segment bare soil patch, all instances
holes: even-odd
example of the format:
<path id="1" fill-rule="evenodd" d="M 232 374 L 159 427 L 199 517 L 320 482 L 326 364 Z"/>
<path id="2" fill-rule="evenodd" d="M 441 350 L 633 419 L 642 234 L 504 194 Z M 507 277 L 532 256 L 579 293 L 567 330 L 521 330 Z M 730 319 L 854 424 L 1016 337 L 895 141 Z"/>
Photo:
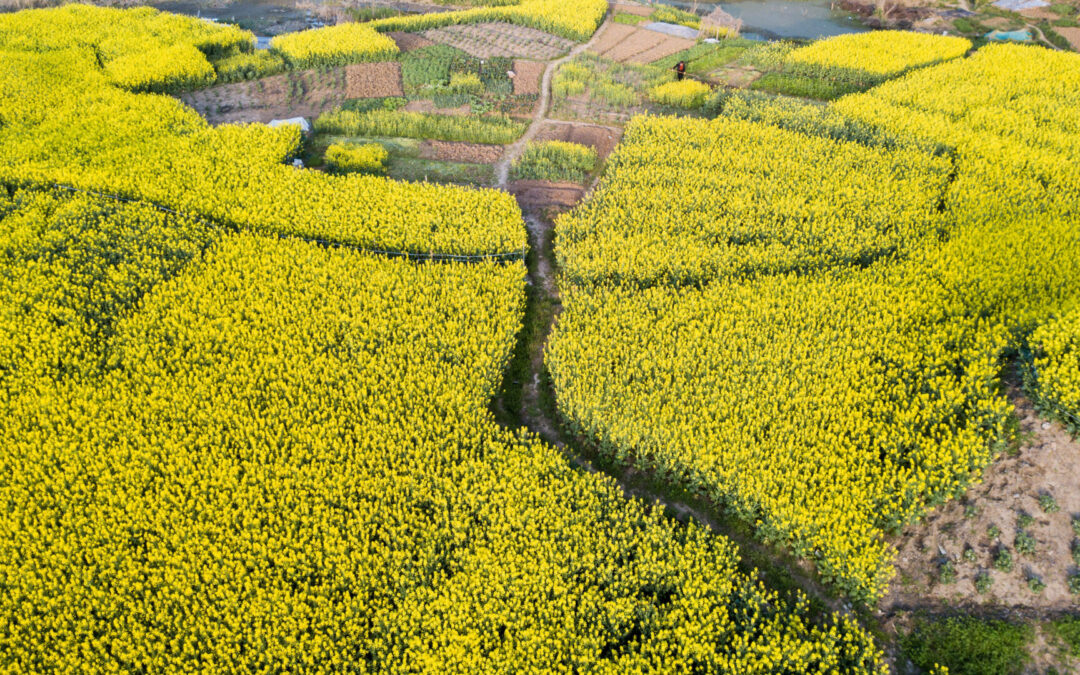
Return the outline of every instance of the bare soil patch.
<path id="1" fill-rule="evenodd" d="M 1009 395 L 1017 411 L 1025 440 L 1016 456 L 1002 457 L 986 470 L 982 484 L 970 489 L 963 501 L 953 501 L 933 512 L 920 524 L 909 527 L 895 543 L 899 552 L 897 563 L 898 575 L 881 606 L 885 612 L 902 609 L 939 608 L 1004 609 L 1038 617 L 1076 607 L 1077 599 L 1068 592 L 1067 576 L 1077 571 L 1069 550 L 1074 537 L 1071 520 L 1080 516 L 1080 446 L 1060 425 L 1039 418 L 1033 406 L 1013 383 Z M 1034 520 L 1024 530 L 1035 538 L 1035 554 L 1023 555 L 1017 549 L 1018 520 L 1025 514 Z M 1014 569 L 1010 572 L 994 569 L 994 559 L 1003 548 L 1012 554 Z M 977 575 L 986 573 L 994 580 L 989 592 L 979 595 L 974 584 Z M 955 583 L 941 583 L 941 569 L 947 560 L 957 570 Z M 1060 510 L 1049 514 L 1040 507 L 1039 496 L 1051 494 Z M 1027 579 L 1035 575 L 1046 584 L 1041 594 L 1030 590 Z M 991 526 L 1001 531 L 996 539 L 990 533 Z"/>
<path id="2" fill-rule="evenodd" d="M 648 64 L 682 51 L 688 49 L 696 44 L 695 41 L 669 36 L 665 36 L 664 40 L 652 48 L 640 53 L 636 54 L 629 59 L 629 63 L 642 64 Z"/>
<path id="3" fill-rule="evenodd" d="M 539 95 L 541 80 L 546 64 L 539 62 L 519 59 L 514 61 L 514 68 L 515 76 L 513 80 L 514 92 L 515 95 Z"/>
<path id="4" fill-rule="evenodd" d="M 527 58 L 544 61 L 554 59 L 567 52 L 576 44 L 572 41 L 536 29 L 503 23 L 482 23 L 469 25 L 458 25 L 424 31 L 423 35 L 430 40 L 458 48 L 478 58 L 505 57 Z"/>
<path id="5" fill-rule="evenodd" d="M 731 67 L 721 69 L 710 74 L 710 77 L 727 86 L 738 88 L 743 88 L 747 87 L 762 76 L 761 72 L 755 69 L 747 67 Z"/>
<path id="6" fill-rule="evenodd" d="M 639 16 L 647 16 L 651 15 L 655 8 L 648 6 L 636 4 L 622 3 L 614 3 L 614 9 L 616 13 L 624 13 Z"/>
<path id="7" fill-rule="evenodd" d="M 587 124 L 546 122 L 536 135 L 536 142 L 555 141 L 562 141 L 580 144 L 596 149 L 600 161 L 604 161 L 613 151 L 622 137 L 623 129 Z"/>
<path id="8" fill-rule="evenodd" d="M 603 29 L 596 42 L 590 50 L 604 57 L 623 63 L 647 64 L 693 46 L 695 41 L 675 37 L 623 24 L 610 23 Z"/>
<path id="9" fill-rule="evenodd" d="M 419 147 L 419 156 L 423 159 L 461 163 L 492 164 L 496 162 L 502 157 L 504 150 L 503 146 L 440 141 L 432 140 L 425 140 Z"/>
<path id="10" fill-rule="evenodd" d="M 521 180 L 509 182 L 508 191 L 514 195 L 523 209 L 546 210 L 560 212 L 569 210 L 581 200 L 586 190 L 579 184 L 566 182 L 532 181 Z"/>
<path id="11" fill-rule="evenodd" d="M 393 39 L 400 51 L 407 52 L 423 48 L 435 44 L 433 41 L 417 33 L 397 32 L 390 32 L 386 34 Z"/>
<path id="12" fill-rule="evenodd" d="M 350 98 L 393 96 L 403 95 L 399 63 L 369 63 L 322 71 L 295 71 L 253 81 L 221 85 L 179 95 L 180 99 L 214 125 L 242 122 L 267 122 L 277 119 L 296 117 L 314 117 L 343 103 Z"/>
<path id="13" fill-rule="evenodd" d="M 367 63 L 350 65 L 345 68 L 346 80 L 346 98 L 375 98 L 397 96 L 403 96 L 403 88 L 400 64 L 395 62 Z"/>
<path id="14" fill-rule="evenodd" d="M 404 111 L 411 112 L 428 113 L 455 116 L 467 116 L 471 114 L 471 107 L 467 104 L 454 108 L 437 108 L 432 100 L 414 100 L 408 102 L 404 107 Z"/>
<path id="15" fill-rule="evenodd" d="M 1054 30 L 1067 40 L 1075 51 L 1080 51 L 1080 28 L 1074 27 L 1055 27 Z"/>

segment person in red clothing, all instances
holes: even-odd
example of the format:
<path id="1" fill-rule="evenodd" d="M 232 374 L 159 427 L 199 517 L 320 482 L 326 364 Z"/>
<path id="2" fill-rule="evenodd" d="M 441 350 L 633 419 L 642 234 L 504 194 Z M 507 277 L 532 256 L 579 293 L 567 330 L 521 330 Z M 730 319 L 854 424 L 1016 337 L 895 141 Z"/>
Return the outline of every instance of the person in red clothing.
<path id="1" fill-rule="evenodd" d="M 684 78 L 686 71 L 686 61 L 679 61 L 674 68 L 677 75 L 677 80 L 682 81 Z"/>

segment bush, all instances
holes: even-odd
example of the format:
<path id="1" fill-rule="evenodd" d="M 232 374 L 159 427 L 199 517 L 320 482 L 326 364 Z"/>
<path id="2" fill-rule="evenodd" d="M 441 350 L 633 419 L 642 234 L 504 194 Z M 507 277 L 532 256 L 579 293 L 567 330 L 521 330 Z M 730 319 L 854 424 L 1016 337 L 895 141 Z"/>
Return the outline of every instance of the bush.
<path id="1" fill-rule="evenodd" d="M 360 144 L 361 145 L 340 143 L 329 146 L 325 155 L 326 164 L 335 172 L 347 173 L 386 174 L 386 163 L 389 157 L 388 151 L 380 144 L 376 143 Z"/>
<path id="2" fill-rule="evenodd" d="M 530 143 L 527 149 L 512 165 L 512 177 L 516 180 L 540 180 L 582 182 L 587 174 L 595 170 L 598 158 L 596 150 L 579 144 L 556 141 L 541 143 Z"/>
<path id="3" fill-rule="evenodd" d="M 682 81 L 671 82 L 655 87 L 649 91 L 649 98 L 655 103 L 689 109 L 702 107 L 711 90 L 709 86 L 696 80 L 684 80 Z"/>
<path id="4" fill-rule="evenodd" d="M 902 653 L 919 667 L 929 670 L 938 665 L 946 667 L 952 675 L 1009 675 L 1021 673 L 1029 658 L 1026 647 L 1033 635 L 1032 627 L 997 621 L 983 621 L 972 618 L 952 618 L 942 621 L 918 621 L 909 635 L 901 639 Z"/>

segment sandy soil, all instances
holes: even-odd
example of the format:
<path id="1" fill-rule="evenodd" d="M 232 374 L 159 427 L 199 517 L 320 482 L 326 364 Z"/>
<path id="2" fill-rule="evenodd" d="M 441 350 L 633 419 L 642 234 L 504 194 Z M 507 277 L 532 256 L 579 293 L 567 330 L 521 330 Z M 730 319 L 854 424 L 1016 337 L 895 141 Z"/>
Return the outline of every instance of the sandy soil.
<path id="1" fill-rule="evenodd" d="M 541 128 L 534 139 L 538 142 L 553 141 L 562 141 L 575 143 L 588 146 L 596 149 L 600 161 L 604 161 L 612 153 L 622 136 L 622 129 L 588 124 L 574 123 L 563 123 L 548 121 Z"/>
<path id="2" fill-rule="evenodd" d="M 595 44 L 590 51 L 615 61 L 641 64 L 649 63 L 693 46 L 695 41 L 670 36 L 660 33 L 622 24 L 611 23 L 602 29 Z"/>
<path id="3" fill-rule="evenodd" d="M 898 609 L 929 608 L 1008 609 L 1038 616 L 1076 607 L 1078 597 L 1068 594 L 1067 575 L 1077 572 L 1069 550 L 1074 537 L 1071 520 L 1080 516 L 1080 443 L 1072 439 L 1060 425 L 1040 419 L 1030 402 L 1011 384 L 1010 398 L 1017 410 L 1026 439 L 1016 457 L 1003 457 L 987 469 L 982 483 L 970 489 L 963 501 L 953 501 L 931 513 L 923 523 L 908 528 L 896 542 L 898 575 L 881 606 L 886 613 Z M 1034 520 L 1026 529 L 1037 541 L 1034 555 L 1021 555 L 1016 549 L 1018 518 L 1025 513 Z M 1002 547 L 1011 551 L 1015 567 L 1011 573 L 994 569 L 992 561 Z M 978 594 L 973 584 L 977 574 L 988 573 L 994 581 L 989 593 Z M 942 584 L 939 571 L 946 560 L 951 561 L 957 572 L 955 583 Z M 1048 514 L 1040 507 L 1039 496 L 1051 494 L 1060 509 Z M 1047 585 L 1040 594 L 1028 588 L 1027 577 L 1035 575 Z M 1001 531 L 995 540 L 987 532 L 992 525 Z M 964 560 L 964 551 L 971 549 L 973 561 Z"/>
<path id="4" fill-rule="evenodd" d="M 514 62 L 515 77 L 513 81 L 515 95 L 535 95 L 540 93 L 540 83 L 546 64 L 536 61 L 520 60 Z"/>
<path id="5" fill-rule="evenodd" d="M 420 146 L 420 157 L 423 159 L 463 163 L 492 164 L 496 162 L 503 156 L 504 146 L 424 140 Z"/>
<path id="6" fill-rule="evenodd" d="M 576 44 L 571 41 L 542 31 L 526 27 L 502 23 L 483 23 L 479 24 L 450 26 L 426 31 L 422 34 L 430 40 L 458 48 L 478 58 L 489 58 L 498 56 L 527 58 L 544 61 L 554 59 L 569 51 Z"/>
<path id="7" fill-rule="evenodd" d="M 263 122 L 294 117 L 315 117 L 351 98 L 402 96 L 400 68 L 399 63 L 371 63 L 353 65 L 327 71 L 296 71 L 253 81 L 221 85 L 202 90 L 182 94 L 179 98 L 214 125 L 241 122 Z"/>

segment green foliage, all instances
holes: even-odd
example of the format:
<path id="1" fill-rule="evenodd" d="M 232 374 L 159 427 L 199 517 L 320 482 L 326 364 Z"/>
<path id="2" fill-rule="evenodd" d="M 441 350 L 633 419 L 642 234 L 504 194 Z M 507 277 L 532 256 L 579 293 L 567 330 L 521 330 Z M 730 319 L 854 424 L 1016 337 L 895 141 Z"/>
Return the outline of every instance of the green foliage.
<path id="1" fill-rule="evenodd" d="M 993 578 L 989 572 L 984 571 L 977 574 L 974 581 L 974 586 L 978 594 L 986 594 L 993 586 Z"/>
<path id="2" fill-rule="evenodd" d="M 916 665 L 928 671 L 937 666 L 945 666 L 951 675 L 1019 675 L 1030 660 L 1026 648 L 1033 636 L 1033 627 L 998 621 L 986 621 L 964 617 L 936 621 L 918 620 L 909 634 L 900 640 L 902 653 Z"/>
<path id="3" fill-rule="evenodd" d="M 1032 573 L 1027 576 L 1027 584 L 1031 593 L 1039 594 L 1045 589 L 1046 585 L 1044 581 L 1036 574 Z"/>
<path id="4" fill-rule="evenodd" d="M 315 122 L 315 129 L 321 133 L 336 135 L 368 137 L 393 137 L 416 138 L 491 144 L 509 144 L 522 135 L 526 127 L 525 123 L 505 117 L 486 117 L 482 118 L 449 116 L 399 111 L 377 110 L 361 113 L 338 108 L 319 117 Z"/>
<path id="5" fill-rule="evenodd" d="M 948 585 L 955 583 L 957 576 L 957 572 L 954 563 L 951 561 L 946 561 L 941 567 L 939 573 L 939 581 L 941 584 Z"/>
<path id="6" fill-rule="evenodd" d="M 541 143 L 530 143 L 527 149 L 514 163 L 511 169 L 513 180 L 535 180 L 583 182 L 588 174 L 595 170 L 598 157 L 595 149 L 583 145 L 556 141 Z"/>
<path id="7" fill-rule="evenodd" d="M 966 546 L 962 554 L 962 558 L 965 562 L 972 563 L 976 562 L 977 556 L 975 551 L 971 546 Z"/>
<path id="8" fill-rule="evenodd" d="M 408 104 L 408 99 L 401 97 L 387 97 L 383 98 L 376 98 L 354 99 L 346 102 L 342 105 L 342 109 L 359 113 L 363 113 L 375 110 L 382 110 L 393 111 L 398 110 L 404 107 Z"/>
<path id="9" fill-rule="evenodd" d="M 685 50 L 653 62 L 651 65 L 663 69 L 672 69 L 681 61 L 686 61 L 688 72 L 697 74 L 706 73 L 729 63 L 739 58 L 752 43 L 742 40 L 732 40 L 719 43 L 701 42 Z"/>
<path id="10" fill-rule="evenodd" d="M 1024 529 L 1029 527 L 1034 524 L 1035 521 L 1033 516 L 1025 512 L 1019 512 L 1017 520 L 1017 529 Z"/>
<path id="11" fill-rule="evenodd" d="M 867 87 L 849 82 L 833 80 L 825 78 L 779 72 L 768 72 L 751 84 L 751 89 L 786 95 L 827 101 L 835 99 L 848 94 L 862 91 Z"/>
<path id="12" fill-rule="evenodd" d="M 1001 531 L 999 527 L 995 525 L 990 525 L 987 529 L 987 536 L 992 540 L 996 540 L 1001 536 Z"/>
<path id="13" fill-rule="evenodd" d="M 995 568 L 1003 572 L 1010 573 L 1014 568 L 1014 563 L 1012 553 L 1007 548 L 1001 547 L 994 560 L 993 564 Z"/>
<path id="14" fill-rule="evenodd" d="M 415 94 L 448 85 L 452 66 L 455 62 L 468 57 L 463 51 L 447 45 L 437 44 L 402 53 L 400 57 L 404 90 L 408 94 Z"/>
<path id="15" fill-rule="evenodd" d="M 348 144 L 340 143 L 328 146 L 325 156 L 325 161 L 331 170 L 340 173 L 386 174 L 386 163 L 389 157 L 389 152 L 379 143 L 355 144 Z"/>
<path id="16" fill-rule="evenodd" d="M 1044 513 L 1048 513 L 1049 514 L 1058 512 L 1060 508 L 1055 498 L 1050 493 L 1043 493 L 1038 497 L 1039 504 Z"/>
<path id="17" fill-rule="evenodd" d="M 1071 594 L 1076 595 L 1080 595 L 1080 572 L 1069 574 L 1067 581 L 1068 588 Z"/>
<path id="18" fill-rule="evenodd" d="M 1025 555 L 1032 556 L 1036 553 L 1037 542 L 1033 535 L 1025 530 L 1019 530 L 1016 535 L 1015 542 L 1015 547 L 1018 553 Z"/>
<path id="19" fill-rule="evenodd" d="M 1074 657 L 1080 657 L 1080 616 L 1067 616 L 1050 622 L 1051 631 L 1069 647 L 1070 654 Z M 1079 578 L 1074 575 L 1073 579 Z"/>
<path id="20" fill-rule="evenodd" d="M 575 97 L 587 93 L 590 98 L 616 108 L 628 108 L 641 105 L 644 99 L 643 93 L 660 85 L 674 80 L 675 74 L 669 69 L 649 65 L 621 64 L 598 56 L 582 55 L 560 67 L 553 81 L 553 92 L 557 98 Z"/>
<path id="21" fill-rule="evenodd" d="M 783 68 L 787 56 L 798 47 L 794 42 L 782 41 L 768 42 L 756 45 L 746 50 L 737 60 L 740 64 L 753 67 L 764 72 L 777 71 Z"/>

